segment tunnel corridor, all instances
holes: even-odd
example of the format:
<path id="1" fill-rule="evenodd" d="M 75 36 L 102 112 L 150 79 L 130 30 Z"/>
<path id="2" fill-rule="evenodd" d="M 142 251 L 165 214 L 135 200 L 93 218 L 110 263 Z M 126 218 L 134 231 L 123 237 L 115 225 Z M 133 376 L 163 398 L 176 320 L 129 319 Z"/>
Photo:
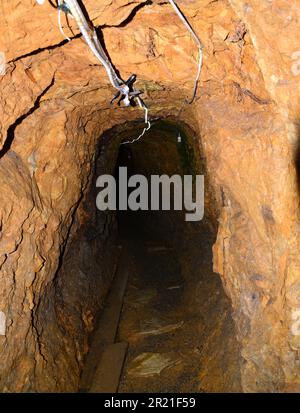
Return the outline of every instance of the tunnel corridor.
<path id="1" fill-rule="evenodd" d="M 85 0 L 3 0 L 0 46 L 0 206 L 0 391 L 4 393 L 57 393 L 89 392 L 110 381 L 114 391 L 126 391 L 272 392 L 300 392 L 300 293 L 299 112 L 300 74 L 299 29 L 300 9 L 298 0 L 237 0 L 223 1 L 183 0 L 177 4 L 187 21 L 181 18 L 171 1 Z M 126 165 L 129 175 L 205 176 L 204 219 L 187 223 L 184 210 L 99 210 L 98 178 L 107 174 L 118 179 L 118 171 Z M 65 19 L 66 3 L 79 6 L 68 10 L 78 19 Z M 138 142 L 126 143 L 138 138 L 150 121 L 152 126 Z M 198 50 L 190 28 L 205 47 Z"/>
<path id="2" fill-rule="evenodd" d="M 118 242 L 126 254 L 122 259 L 122 266 L 127 268 L 128 279 L 115 339 L 116 343 L 128 343 L 126 354 L 118 385 L 118 392 L 191 392 L 240 391 L 240 355 L 229 300 L 226 296 L 219 276 L 212 272 L 212 247 L 215 235 L 213 231 L 214 225 L 209 223 L 209 213 L 202 222 L 185 222 L 184 211 L 169 211 L 115 211 L 115 218 Z M 205 167 L 190 135 L 181 127 L 171 122 L 159 121 L 143 140 L 131 145 L 120 145 L 115 160 L 114 172 L 116 177 L 120 167 L 127 167 L 128 177 L 137 174 L 142 174 L 150 178 L 151 174 L 195 174 Z M 89 364 L 92 370 L 101 358 L 101 352 L 97 349 Z M 129 126 L 126 133 L 121 133 L 120 143 L 132 132 Z M 101 341 L 101 328 L 92 340 Z M 90 372 L 90 388 L 100 390 L 92 384 L 93 379 Z M 89 391 L 85 382 L 85 391 Z M 102 156 L 109 152 L 102 151 Z"/>

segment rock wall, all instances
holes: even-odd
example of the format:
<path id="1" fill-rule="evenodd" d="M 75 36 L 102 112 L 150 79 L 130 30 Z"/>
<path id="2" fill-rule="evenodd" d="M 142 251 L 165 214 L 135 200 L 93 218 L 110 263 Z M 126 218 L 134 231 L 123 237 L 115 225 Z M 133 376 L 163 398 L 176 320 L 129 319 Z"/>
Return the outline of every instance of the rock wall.
<path id="1" fill-rule="evenodd" d="M 298 30 L 300 10 L 297 0 L 182 0 L 178 3 L 205 44 L 204 63 L 197 98 L 193 105 L 184 104 L 186 97 L 190 97 L 196 72 L 197 48 L 169 4 L 158 1 L 103 1 L 85 0 L 84 4 L 95 25 L 102 28 L 103 39 L 112 61 L 125 79 L 135 72 L 153 118 L 171 117 L 189 125 L 199 140 L 216 204 L 212 207 L 218 216 L 218 234 L 214 249 L 214 265 L 232 302 L 243 359 L 241 374 L 244 391 L 300 391 L 300 383 L 298 318 L 300 309 L 299 214 L 298 156 L 299 120 L 300 35 Z M 6 334 L 0 336 L 0 387 L 2 391 L 76 391 L 82 357 L 86 351 L 86 342 L 80 334 L 83 324 L 87 332 L 101 300 L 93 297 L 94 274 L 89 275 L 85 293 L 73 287 L 84 280 L 79 271 L 69 274 L 68 256 L 72 243 L 83 238 L 79 228 L 91 219 L 82 202 L 88 198 L 100 138 L 110 127 L 139 119 L 136 135 L 142 127 L 142 113 L 136 108 L 110 107 L 109 102 L 113 93 L 104 71 L 78 35 L 77 27 L 72 27 L 75 37 L 71 42 L 64 41 L 58 29 L 56 12 L 47 1 L 41 7 L 32 0 L 5 0 L 1 2 L 0 21 L 1 25 L 0 44 L 1 59 L 7 62 L 0 78 L 0 178 L 1 182 L 0 211 L 1 331 Z M 73 329 L 79 341 L 67 339 L 59 362 L 55 365 L 57 345 L 62 333 Z M 90 295 L 91 307 L 78 305 L 85 295 Z M 108 280 L 101 289 L 104 296 Z M 56 292 L 61 288 L 64 299 Z M 42 315 L 46 308 L 50 317 Z M 66 26 L 66 34 L 73 36 Z M 98 268 L 106 271 L 98 261 Z M 66 317 L 59 316 L 66 309 Z"/>

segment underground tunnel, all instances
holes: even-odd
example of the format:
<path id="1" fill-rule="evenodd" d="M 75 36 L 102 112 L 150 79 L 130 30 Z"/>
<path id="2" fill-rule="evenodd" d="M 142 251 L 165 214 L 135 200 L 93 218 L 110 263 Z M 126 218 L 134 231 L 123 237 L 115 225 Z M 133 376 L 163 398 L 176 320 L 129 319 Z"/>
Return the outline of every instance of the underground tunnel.
<path id="1" fill-rule="evenodd" d="M 299 150 L 299 7 L 297 0 L 264 2 L 256 0 L 177 1 L 190 26 L 189 31 L 170 2 L 93 0 L 54 2 L 4 0 L 0 13 L 3 30 L 0 36 L 0 178 L 1 182 L 0 201 L 0 391 L 5 393 L 26 392 L 173 392 L 177 393 L 264 392 L 300 392 L 300 341 L 299 182 L 297 174 L 297 157 Z M 129 177 L 142 174 L 148 181 L 153 175 L 192 176 L 195 191 L 195 177 L 204 175 L 204 217 L 198 221 L 186 221 L 186 210 L 142 210 L 98 209 L 97 204 L 100 188 L 97 184 L 98 177 L 109 175 L 118 181 L 118 171 L 126 166 Z M 82 19 L 89 18 L 88 30 L 97 29 L 89 38 L 95 47 L 93 52 L 72 6 L 75 2 L 82 6 Z M 199 51 L 190 30 L 198 34 L 204 47 Z M 110 58 L 102 65 L 96 53 Z M 151 198 L 150 185 L 145 193 Z"/>
<path id="2" fill-rule="evenodd" d="M 86 359 L 81 380 L 81 391 L 109 390 L 101 381 L 109 382 L 108 376 L 118 370 L 118 364 L 112 364 L 111 369 L 102 373 L 101 366 L 95 371 L 95 360 L 101 358 L 100 343 L 106 346 L 108 329 L 118 344 L 127 343 L 128 347 L 118 387 L 118 392 L 189 392 L 239 391 L 241 387 L 239 368 L 240 355 L 229 302 L 222 287 L 221 279 L 213 272 L 211 254 L 216 228 L 212 195 L 207 186 L 206 205 L 212 204 L 211 213 L 207 212 L 205 221 L 186 223 L 184 210 L 174 210 L 174 202 L 170 202 L 171 210 L 129 210 L 120 211 L 118 207 L 111 216 L 113 238 L 117 239 L 123 251 L 115 281 L 111 281 L 111 295 L 114 297 L 114 290 L 121 290 L 119 278 L 128 277 L 123 307 L 117 306 L 113 297 L 107 299 L 111 309 L 100 315 L 99 323 L 91 338 L 90 351 Z M 146 137 L 134 145 L 126 144 L 138 126 L 128 124 L 122 127 L 116 127 L 105 133 L 100 142 L 105 142 L 99 150 L 99 157 L 95 163 L 106 171 L 113 170 L 117 178 L 120 168 L 127 168 L 128 179 L 138 174 L 150 179 L 154 175 L 178 176 L 204 174 L 206 169 L 203 156 L 199 151 L 195 137 L 186 125 L 179 125 L 169 120 L 160 120 L 154 124 Z M 107 316 L 106 312 L 121 311 L 121 315 Z M 107 267 L 113 269 L 114 260 L 108 258 Z M 119 325 L 114 327 L 114 319 L 119 320 Z M 199 389 L 198 376 L 203 384 Z M 79 248 L 71 248 L 77 255 Z M 97 227 L 89 230 L 97 233 Z M 227 348 L 231 348 L 230 353 L 226 354 Z M 170 192 L 174 196 L 175 187 Z M 116 360 L 120 350 L 116 350 Z M 96 176 L 102 175 L 96 170 Z M 151 199 L 151 190 L 147 188 Z"/>
<path id="3" fill-rule="evenodd" d="M 239 362 L 239 350 L 232 318 L 229 301 L 226 297 L 219 277 L 213 273 L 211 256 L 216 227 L 213 208 L 209 214 L 207 207 L 212 201 L 208 188 L 206 198 L 206 222 L 186 223 L 184 211 L 165 211 L 119 211 L 117 216 L 119 233 L 133 257 L 133 275 L 130 276 L 118 333 L 118 339 L 129 343 L 128 352 L 119 387 L 120 392 L 194 392 L 240 391 Z M 117 168 L 126 165 L 129 175 L 140 174 L 149 178 L 154 175 L 193 175 L 205 173 L 204 159 L 195 143 L 195 136 L 189 135 L 188 128 L 168 121 L 161 121 L 155 124 L 143 141 L 133 147 L 120 146 Z M 232 352 L 226 356 L 226 349 L 230 347 Z M 202 378 L 200 389 L 198 380 L 199 374 Z"/>

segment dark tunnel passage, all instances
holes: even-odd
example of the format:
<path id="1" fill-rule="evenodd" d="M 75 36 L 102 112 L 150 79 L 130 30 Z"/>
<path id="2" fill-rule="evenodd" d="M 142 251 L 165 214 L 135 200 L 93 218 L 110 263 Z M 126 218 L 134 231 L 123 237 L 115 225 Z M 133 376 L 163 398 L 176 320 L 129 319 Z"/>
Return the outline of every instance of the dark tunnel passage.
<path id="1" fill-rule="evenodd" d="M 117 387 L 119 392 L 203 392 L 240 391 L 240 356 L 229 301 L 224 292 L 220 278 L 212 271 L 212 247 L 215 237 L 212 208 L 206 212 L 202 221 L 189 222 L 185 221 L 185 211 L 172 210 L 116 210 L 114 214 L 117 237 L 123 249 L 122 267 L 127 269 L 128 278 L 115 338 L 116 343 L 128 343 Z M 119 145 L 101 152 L 103 169 L 107 171 L 105 155 L 109 153 L 114 165 L 109 168 L 118 180 L 120 168 L 127 168 L 127 178 L 139 174 L 144 176 L 150 181 L 153 175 L 187 175 L 206 174 L 201 155 L 185 129 L 170 122 L 158 122 L 143 139 L 133 144 Z M 133 129 L 128 127 L 129 131 L 118 131 L 119 142 L 129 139 Z M 206 192 L 205 206 L 211 200 Z M 149 184 L 148 190 L 149 206 L 151 193 Z M 101 330 L 95 340 L 101 340 Z M 135 189 L 130 188 L 128 195 Z M 171 207 L 174 200 L 171 195 Z"/>
<path id="2" fill-rule="evenodd" d="M 131 145 L 130 144 L 120 145 L 115 171 L 116 179 L 118 183 L 118 173 L 120 168 L 125 167 L 127 170 L 128 179 L 132 176 L 137 175 L 141 175 L 147 178 L 148 186 L 147 196 L 148 202 L 148 208 L 146 211 L 141 209 L 133 211 L 129 208 L 125 211 L 118 209 L 117 214 L 118 228 L 121 237 L 128 238 L 137 238 L 142 237 L 146 239 L 151 238 L 165 239 L 165 242 L 173 243 L 176 230 L 182 233 L 184 224 L 184 211 L 174 209 L 174 185 L 170 184 L 170 206 L 169 210 L 163 210 L 162 199 L 162 186 L 160 186 L 158 205 L 159 210 L 151 210 L 151 176 L 162 176 L 171 177 L 175 175 L 183 177 L 184 173 L 193 175 L 196 162 L 194 159 L 188 159 L 194 155 L 191 149 L 187 145 L 186 137 L 184 133 L 171 124 L 161 122 L 154 126 L 150 133 L 142 140 Z M 133 192 L 134 188 L 128 188 L 128 196 Z M 172 233 L 172 240 L 168 235 Z M 165 196 L 169 196 L 168 191 Z"/>
<path id="3" fill-rule="evenodd" d="M 203 1 L 103 0 L 3 0 L 1 4 L 2 30 L 0 53 L 1 102 L 0 107 L 0 269 L 1 283 L 0 306 L 0 392 L 7 393 L 119 393 L 112 400 L 138 401 L 138 397 L 127 397 L 126 392 L 181 393 L 193 392 L 300 393 L 300 30 L 300 0 Z M 132 207 L 147 202 L 163 207 L 168 196 L 161 200 L 151 186 L 144 188 L 127 187 L 138 175 L 148 182 L 155 176 L 173 177 L 170 204 L 181 202 L 179 193 L 172 190 L 182 178 L 191 175 L 194 191 L 198 176 L 204 177 L 204 218 L 197 221 L 186 221 L 191 211 L 176 209 L 114 209 L 114 203 L 130 201 Z M 110 200 L 103 199 L 101 181 L 106 174 L 117 190 Z M 127 181 L 118 186 L 120 168 L 127 168 Z M 112 207 L 100 209 L 101 204 L 110 203 Z"/>

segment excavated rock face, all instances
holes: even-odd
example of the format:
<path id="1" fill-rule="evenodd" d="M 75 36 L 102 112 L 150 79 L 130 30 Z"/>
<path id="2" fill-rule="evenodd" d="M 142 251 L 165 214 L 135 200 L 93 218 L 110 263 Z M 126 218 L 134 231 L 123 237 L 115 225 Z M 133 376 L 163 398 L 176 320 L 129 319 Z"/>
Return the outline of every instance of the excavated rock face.
<path id="1" fill-rule="evenodd" d="M 300 391 L 300 369 L 299 365 L 300 335 L 298 324 L 300 305 L 299 217 L 298 156 L 299 122 L 300 36 L 299 31 L 300 7 L 297 0 L 177 0 L 180 6 L 205 45 L 204 62 L 197 98 L 192 105 L 184 104 L 186 98 L 191 96 L 196 67 L 197 48 L 170 5 L 159 1 L 106 1 L 85 0 L 84 4 L 94 24 L 102 29 L 104 43 L 112 61 L 124 79 L 135 73 L 153 118 L 171 118 L 188 125 L 195 135 L 206 162 L 207 175 L 215 204 L 208 207 L 218 232 L 214 250 L 214 269 L 220 276 L 231 303 L 243 360 L 241 367 L 243 391 Z M 83 357 L 87 350 L 87 334 L 92 328 L 96 311 L 102 303 L 112 275 L 105 262 L 113 262 L 116 256 L 114 218 L 108 214 L 92 215 L 94 176 L 104 171 L 113 170 L 118 144 L 104 166 L 97 161 L 104 132 L 117 125 L 125 131 L 129 121 L 140 120 L 133 132 L 137 135 L 143 126 L 143 114 L 138 108 L 110 107 L 109 102 L 114 92 L 103 69 L 79 36 L 70 42 L 64 41 L 58 29 L 56 11 L 47 0 L 42 7 L 32 0 L 3 0 L 0 13 L 1 19 L 0 51 L 7 64 L 0 77 L 1 92 L 0 167 L 0 267 L 1 271 L 0 320 L 0 387 L 2 391 L 72 391 L 77 389 Z M 73 21 L 73 34 L 79 33 Z M 73 36 L 66 26 L 66 34 Z M 103 240 L 109 240 L 104 249 Z"/>

